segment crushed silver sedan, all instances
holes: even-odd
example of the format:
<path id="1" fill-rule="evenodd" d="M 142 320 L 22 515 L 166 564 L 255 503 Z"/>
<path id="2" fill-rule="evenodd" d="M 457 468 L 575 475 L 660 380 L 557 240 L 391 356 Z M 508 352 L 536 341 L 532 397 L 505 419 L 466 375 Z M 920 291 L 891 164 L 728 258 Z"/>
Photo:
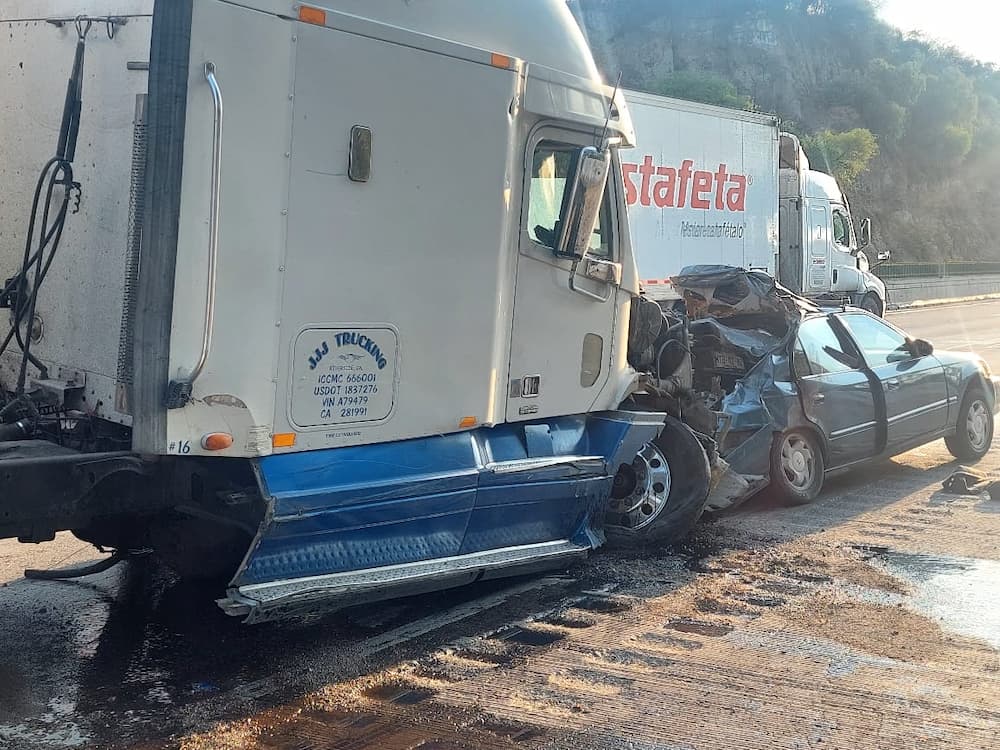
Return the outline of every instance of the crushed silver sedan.
<path id="1" fill-rule="evenodd" d="M 712 486 L 706 507 L 715 511 L 742 502 L 769 484 L 780 496 L 795 502 L 809 502 L 819 494 L 826 474 L 864 462 L 889 457 L 943 437 L 951 453 L 964 461 L 975 461 L 987 453 L 992 442 L 997 401 L 996 383 L 983 359 L 972 353 L 936 352 L 929 342 L 914 338 L 878 317 L 851 307 L 821 308 L 783 288 L 766 274 L 723 266 L 697 266 L 684 269 L 673 281 L 683 300 L 684 312 L 664 310 L 664 323 L 655 333 L 645 331 L 649 342 L 642 355 L 656 375 L 647 387 L 667 411 L 714 444 Z"/>

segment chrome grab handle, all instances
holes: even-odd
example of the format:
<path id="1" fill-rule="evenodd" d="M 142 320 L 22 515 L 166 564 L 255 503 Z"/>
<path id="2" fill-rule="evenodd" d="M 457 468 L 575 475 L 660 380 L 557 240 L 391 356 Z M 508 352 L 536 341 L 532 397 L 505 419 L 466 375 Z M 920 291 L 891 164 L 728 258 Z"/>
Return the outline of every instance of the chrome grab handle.
<path id="1" fill-rule="evenodd" d="M 900 380 L 895 378 L 886 381 L 886 385 L 888 389 L 893 390 L 900 388 Z"/>
<path id="2" fill-rule="evenodd" d="M 205 62 L 204 73 L 213 95 L 214 110 L 209 227 L 208 266 L 203 333 L 201 350 L 198 360 L 187 379 L 191 385 L 200 375 L 207 361 L 210 352 L 214 327 L 218 254 L 221 175 L 221 157 L 224 113 L 222 93 L 216 77 L 216 67 L 213 61 Z"/>
<path id="3" fill-rule="evenodd" d="M 613 293 L 614 289 L 620 282 L 620 266 L 616 262 L 598 259 L 587 256 L 581 259 L 575 260 L 571 266 L 569 278 L 569 287 L 572 291 L 602 303 L 608 301 Z M 581 262 L 609 269 L 614 277 L 612 281 L 601 280 L 608 288 L 604 295 L 598 294 L 576 285 L 577 268 Z"/>
<path id="4" fill-rule="evenodd" d="M 192 386 L 202 372 L 210 353 L 214 326 L 216 294 L 221 178 L 223 121 L 223 96 L 216 77 L 216 65 L 209 60 L 204 66 L 204 74 L 213 96 L 214 110 L 209 221 L 208 269 L 207 274 L 203 333 L 200 353 L 196 363 L 187 376 L 179 380 L 170 380 L 165 403 L 167 409 L 183 408 L 191 398 Z"/>

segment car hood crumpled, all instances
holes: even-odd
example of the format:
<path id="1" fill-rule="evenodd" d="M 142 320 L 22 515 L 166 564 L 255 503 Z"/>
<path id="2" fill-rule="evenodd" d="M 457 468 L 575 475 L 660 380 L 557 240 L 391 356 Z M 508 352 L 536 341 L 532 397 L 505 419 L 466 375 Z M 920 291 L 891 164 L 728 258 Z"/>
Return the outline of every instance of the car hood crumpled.
<path id="1" fill-rule="evenodd" d="M 806 314 L 821 311 L 815 304 L 782 286 L 767 274 L 727 266 L 701 265 L 687 267 L 672 278 L 673 285 L 684 300 L 696 344 L 694 348 L 695 369 L 709 370 L 712 375 L 731 372 L 737 378 L 718 406 L 719 428 L 716 434 L 720 455 L 707 507 L 711 510 L 721 510 L 746 500 L 767 484 L 773 434 L 789 425 L 790 412 L 798 403 L 794 390 L 788 386 L 787 359 L 783 352 L 789 335 L 793 335 L 799 320 Z M 733 369 L 736 360 L 725 353 L 733 354 L 743 361 L 742 368 Z"/>

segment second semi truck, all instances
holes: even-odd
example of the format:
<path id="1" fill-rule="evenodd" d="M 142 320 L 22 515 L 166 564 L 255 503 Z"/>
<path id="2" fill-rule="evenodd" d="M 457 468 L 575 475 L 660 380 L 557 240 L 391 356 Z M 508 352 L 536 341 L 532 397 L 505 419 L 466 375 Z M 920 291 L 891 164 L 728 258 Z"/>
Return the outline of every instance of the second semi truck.
<path id="1" fill-rule="evenodd" d="M 881 316 L 887 305 L 886 287 L 871 271 L 864 250 L 870 239 L 870 223 L 866 218 L 856 229 L 847 198 L 833 176 L 812 169 L 796 135 L 781 132 L 775 116 L 741 111 L 631 91 L 626 93 L 640 143 L 622 166 L 634 248 L 646 293 L 655 300 L 676 296 L 669 279 L 685 266 L 708 263 L 766 270 L 792 290 L 819 301 L 854 304 Z"/>

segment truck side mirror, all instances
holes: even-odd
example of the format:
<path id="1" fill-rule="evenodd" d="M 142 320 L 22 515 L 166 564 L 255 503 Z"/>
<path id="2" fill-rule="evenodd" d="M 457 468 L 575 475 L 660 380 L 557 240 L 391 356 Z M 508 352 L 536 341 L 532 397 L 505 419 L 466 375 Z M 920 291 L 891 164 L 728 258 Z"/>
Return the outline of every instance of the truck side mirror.
<path id="1" fill-rule="evenodd" d="M 862 220 L 860 227 L 859 248 L 867 247 L 871 241 L 871 221 L 869 217 Z"/>
<path id="2" fill-rule="evenodd" d="M 571 183 L 565 193 L 559 221 L 559 233 L 555 248 L 556 256 L 578 259 L 582 259 L 587 253 L 600 212 L 610 170 L 610 151 L 589 146 L 581 149 L 570 179 Z"/>

